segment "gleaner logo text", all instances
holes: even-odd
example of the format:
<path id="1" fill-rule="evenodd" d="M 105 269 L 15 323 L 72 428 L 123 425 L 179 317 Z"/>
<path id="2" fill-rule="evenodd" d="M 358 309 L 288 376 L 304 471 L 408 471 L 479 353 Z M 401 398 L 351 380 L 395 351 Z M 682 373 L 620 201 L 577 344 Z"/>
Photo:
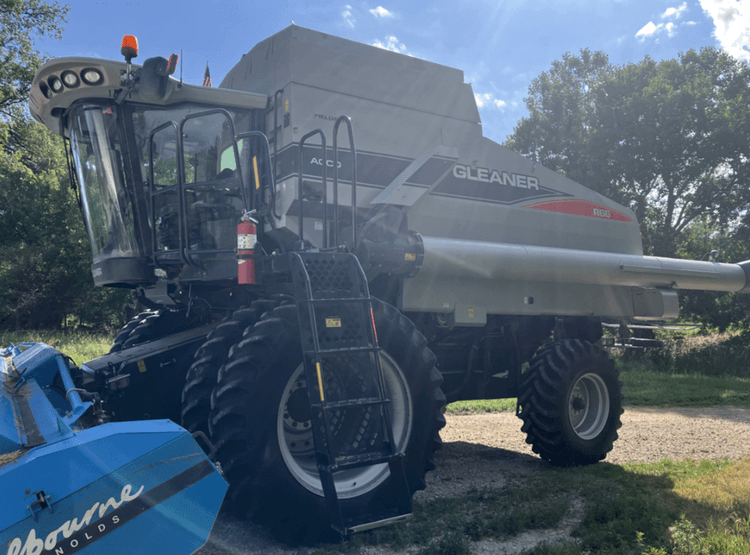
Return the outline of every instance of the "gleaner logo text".
<path id="1" fill-rule="evenodd" d="M 492 169 L 467 166 L 456 164 L 453 168 L 453 176 L 460 179 L 489 183 L 497 183 L 503 185 L 527 189 L 539 190 L 539 181 L 536 177 Z"/>

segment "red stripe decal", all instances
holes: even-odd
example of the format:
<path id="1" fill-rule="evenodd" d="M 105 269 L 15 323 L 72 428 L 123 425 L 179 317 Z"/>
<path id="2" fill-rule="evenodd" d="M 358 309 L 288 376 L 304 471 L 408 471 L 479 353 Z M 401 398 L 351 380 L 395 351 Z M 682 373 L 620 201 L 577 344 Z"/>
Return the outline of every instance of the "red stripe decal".
<path id="1" fill-rule="evenodd" d="M 539 202 L 525 205 L 523 207 L 574 215 L 626 222 L 632 222 L 632 218 L 609 207 L 603 205 L 588 201 L 576 199 L 559 199 L 561 200 Z"/>

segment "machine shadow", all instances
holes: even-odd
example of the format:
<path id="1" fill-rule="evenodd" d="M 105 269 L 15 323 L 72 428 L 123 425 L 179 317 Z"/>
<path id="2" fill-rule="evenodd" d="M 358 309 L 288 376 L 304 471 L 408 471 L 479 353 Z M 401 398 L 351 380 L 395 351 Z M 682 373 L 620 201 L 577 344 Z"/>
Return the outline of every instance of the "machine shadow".
<path id="1" fill-rule="evenodd" d="M 564 514 L 564 527 L 570 531 L 570 539 L 584 544 L 594 552 L 624 543 L 636 546 L 636 532 L 642 532 L 645 544 L 656 547 L 668 545 L 671 529 L 684 513 L 698 527 L 704 526 L 712 519 L 719 524 L 732 517 L 732 511 L 682 497 L 674 491 L 675 482 L 666 475 L 651 475 L 632 472 L 619 465 L 603 462 L 591 466 L 563 468 L 553 466 L 535 456 L 511 450 L 462 441 L 446 442 L 435 455 L 436 469 L 427 475 L 427 488 L 414 495 L 415 516 L 405 526 L 441 528 L 443 521 L 450 520 L 450 525 L 461 531 L 461 521 L 466 523 L 465 537 L 472 539 L 472 531 L 469 527 L 470 515 L 483 512 L 482 503 L 495 493 L 506 494 L 510 508 L 520 498 L 539 493 L 539 503 L 552 498 L 571 500 L 570 507 Z M 246 555 L 258 553 L 273 553 L 279 555 L 309 552 L 302 546 L 289 546 L 275 541 L 265 528 L 234 516 L 225 508 L 221 513 L 207 544 L 198 551 L 197 555 Z M 389 533 L 387 528 L 352 543 L 349 550 L 346 545 L 338 545 L 342 552 L 358 553 L 361 545 L 385 545 L 406 534 L 401 532 Z M 561 523 L 553 526 L 533 528 L 541 540 L 559 541 Z M 447 506 L 455 506 L 455 511 L 448 515 L 439 513 Z"/>

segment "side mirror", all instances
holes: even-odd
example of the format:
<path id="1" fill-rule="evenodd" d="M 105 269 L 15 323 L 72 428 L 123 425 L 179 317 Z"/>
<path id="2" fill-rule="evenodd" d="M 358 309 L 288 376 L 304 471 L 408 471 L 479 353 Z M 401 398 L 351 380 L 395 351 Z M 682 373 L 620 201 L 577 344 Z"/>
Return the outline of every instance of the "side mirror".
<path id="1" fill-rule="evenodd" d="M 166 91 L 169 76 L 175 72 L 178 55 L 172 54 L 168 60 L 162 57 L 157 57 L 146 59 L 140 72 L 140 94 L 143 99 L 147 101 L 157 101 L 163 99 Z"/>

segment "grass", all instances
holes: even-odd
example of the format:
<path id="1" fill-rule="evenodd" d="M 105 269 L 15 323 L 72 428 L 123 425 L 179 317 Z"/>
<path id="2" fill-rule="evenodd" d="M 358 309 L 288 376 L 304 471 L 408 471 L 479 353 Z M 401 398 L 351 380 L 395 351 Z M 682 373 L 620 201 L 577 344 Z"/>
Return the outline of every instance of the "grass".
<path id="1" fill-rule="evenodd" d="M 525 484 L 493 490 L 473 491 L 466 495 L 454 498 L 442 498 L 415 505 L 412 519 L 409 523 L 378 530 L 368 534 L 358 536 L 337 546 L 336 551 L 344 553 L 353 552 L 366 545 L 386 545 L 399 552 L 411 546 L 420 548 L 419 555 L 458 554 L 469 553 L 470 542 L 488 538 L 507 539 L 529 530 L 545 529 L 556 526 L 566 513 L 570 501 L 561 495 L 549 495 L 550 482 L 543 477 Z M 321 554 L 330 552 L 331 547 L 325 547 L 315 552 Z"/>
<path id="2" fill-rule="evenodd" d="M 25 331 L 6 332 L 0 333 L 0 347 L 6 347 L 12 344 L 42 342 L 55 348 L 64 354 L 70 356 L 77 365 L 107 353 L 112 344 L 113 335 L 105 334 L 93 334 L 82 332 L 67 332 Z"/>
<path id="3" fill-rule="evenodd" d="M 314 554 L 355 553 L 369 545 L 387 546 L 398 553 L 412 547 L 420 555 L 461 555 L 470 553 L 472 543 L 481 540 L 505 540 L 529 531 L 555 528 L 578 507 L 584 507 L 572 532 L 572 541 L 558 545 L 542 544 L 527 551 L 527 555 L 576 555 L 591 554 L 614 555 L 685 555 L 689 554 L 736 555 L 750 553 L 750 460 L 736 463 L 725 461 L 678 461 L 664 460 L 656 463 L 615 465 L 605 463 L 581 468 L 561 469 L 541 465 L 526 482 L 492 490 L 473 491 L 461 497 L 439 499 L 415 505 L 413 518 L 407 523 L 361 535 L 337 545 L 321 547 Z"/>
<path id="4" fill-rule="evenodd" d="M 623 386 L 627 405 L 662 407 L 691 406 L 699 407 L 710 406 L 750 406 L 750 333 L 744 332 L 733 335 L 727 334 L 715 334 L 704 336 L 662 335 L 666 349 L 624 355 L 615 358 Z"/>
<path id="5" fill-rule="evenodd" d="M 512 411 L 516 410 L 516 398 L 509 398 L 507 399 L 494 399 L 471 401 L 457 401 L 446 406 L 446 413 L 455 415 L 464 414 L 490 413 L 495 412 Z"/>
<path id="6" fill-rule="evenodd" d="M 621 372 L 620 379 L 623 383 L 623 391 L 626 405 L 657 407 L 674 407 L 741 406 L 746 407 L 750 406 L 750 379 L 731 376 L 707 376 L 699 374 L 679 374 L 663 373 L 638 369 Z"/>

